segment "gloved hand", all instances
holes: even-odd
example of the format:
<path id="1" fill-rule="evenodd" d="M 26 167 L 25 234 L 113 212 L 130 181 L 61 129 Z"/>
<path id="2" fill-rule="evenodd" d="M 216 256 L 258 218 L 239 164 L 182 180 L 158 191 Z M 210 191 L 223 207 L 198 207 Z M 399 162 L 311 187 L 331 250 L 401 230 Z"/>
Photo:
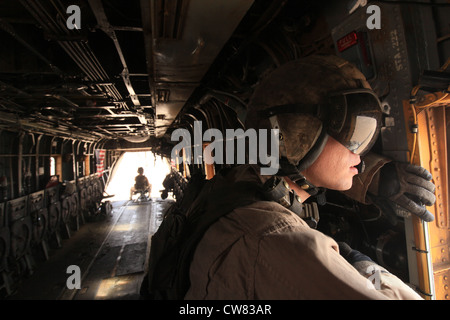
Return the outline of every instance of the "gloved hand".
<path id="1" fill-rule="evenodd" d="M 356 250 L 352 249 L 347 243 L 343 242 L 338 242 L 340 255 L 348 262 L 353 265 L 357 262 L 366 261 L 371 261 L 373 260 L 369 257 Z"/>
<path id="2" fill-rule="evenodd" d="M 425 221 L 429 222 L 434 220 L 434 216 L 422 204 L 429 206 L 433 205 L 436 199 L 434 194 L 435 186 L 431 181 L 432 177 L 431 173 L 422 167 L 407 163 L 396 162 L 392 162 L 383 166 L 380 171 L 380 175 L 378 196 L 371 197 L 375 204 L 383 210 L 394 210 L 392 204 L 396 204 Z"/>

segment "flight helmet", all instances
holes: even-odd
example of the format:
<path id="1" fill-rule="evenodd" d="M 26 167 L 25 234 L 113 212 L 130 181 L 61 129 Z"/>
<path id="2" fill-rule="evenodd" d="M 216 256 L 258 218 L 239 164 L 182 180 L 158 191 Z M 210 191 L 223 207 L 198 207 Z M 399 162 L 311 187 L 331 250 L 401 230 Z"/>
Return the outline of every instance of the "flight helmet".
<path id="1" fill-rule="evenodd" d="M 279 144 L 280 168 L 277 175 L 288 177 L 312 194 L 317 192 L 301 173 L 315 161 L 323 149 L 330 135 L 354 153 L 362 155 L 372 147 L 376 140 L 380 131 L 382 115 L 380 101 L 361 72 L 352 64 L 347 61 L 336 56 L 325 56 L 313 55 L 286 63 L 261 80 L 254 92 L 249 102 L 246 121 L 246 128 L 263 129 L 279 129 Z"/>

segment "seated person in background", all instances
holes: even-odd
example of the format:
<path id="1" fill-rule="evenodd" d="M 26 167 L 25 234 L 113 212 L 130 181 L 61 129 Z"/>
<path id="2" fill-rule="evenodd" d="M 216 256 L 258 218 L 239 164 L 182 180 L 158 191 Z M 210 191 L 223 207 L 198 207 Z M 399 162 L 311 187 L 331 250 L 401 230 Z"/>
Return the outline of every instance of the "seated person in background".
<path id="1" fill-rule="evenodd" d="M 145 195 L 147 191 L 150 195 L 152 186 L 147 178 L 143 173 L 144 173 L 144 169 L 141 167 L 139 167 L 137 173 L 138 171 L 138 174 L 135 178 L 135 182 L 134 186 L 131 187 L 130 192 L 130 200 L 132 200 L 132 195 L 136 192 L 142 190 Z"/>
<path id="2" fill-rule="evenodd" d="M 46 185 L 45 189 L 46 188 L 50 188 L 55 186 L 61 183 L 59 181 L 59 176 L 57 175 L 52 175 L 50 178 L 50 179 Z"/>

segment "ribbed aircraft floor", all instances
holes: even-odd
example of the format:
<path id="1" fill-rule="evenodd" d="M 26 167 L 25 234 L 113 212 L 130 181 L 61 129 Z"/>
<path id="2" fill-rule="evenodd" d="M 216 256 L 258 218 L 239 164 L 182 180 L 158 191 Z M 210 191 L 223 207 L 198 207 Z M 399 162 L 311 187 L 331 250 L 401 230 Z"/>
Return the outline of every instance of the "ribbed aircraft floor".
<path id="1" fill-rule="evenodd" d="M 73 232 L 69 239 L 64 239 L 61 248 L 51 250 L 49 260 L 38 263 L 32 275 L 21 282 L 14 294 L 6 299 L 11 300 L 130 300 L 139 299 L 139 289 L 147 267 L 151 238 L 161 222 L 163 213 L 172 201 L 153 198 L 150 202 L 120 201 L 113 202 L 113 210 L 111 215 L 99 221 L 91 222 L 82 225 L 79 230 Z M 71 288 L 76 282 L 77 270 L 79 270 L 80 288 Z"/>

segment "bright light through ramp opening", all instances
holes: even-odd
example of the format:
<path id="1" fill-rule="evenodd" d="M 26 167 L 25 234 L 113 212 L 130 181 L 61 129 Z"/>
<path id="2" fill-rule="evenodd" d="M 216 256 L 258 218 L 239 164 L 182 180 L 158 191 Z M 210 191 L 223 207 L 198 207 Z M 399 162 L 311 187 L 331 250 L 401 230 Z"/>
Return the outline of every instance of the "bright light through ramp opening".
<path id="1" fill-rule="evenodd" d="M 128 200 L 130 195 L 130 190 L 135 182 L 135 178 L 138 174 L 137 170 L 141 166 L 144 170 L 144 174 L 148 179 L 152 186 L 152 190 L 150 196 L 153 198 L 160 198 L 161 192 L 164 188 L 162 184 L 163 180 L 170 171 L 170 166 L 166 159 L 156 156 L 156 158 L 152 152 L 127 152 L 122 155 L 114 170 L 113 174 L 105 190 L 107 194 L 115 196 L 108 200 L 116 201 L 123 200 Z"/>

